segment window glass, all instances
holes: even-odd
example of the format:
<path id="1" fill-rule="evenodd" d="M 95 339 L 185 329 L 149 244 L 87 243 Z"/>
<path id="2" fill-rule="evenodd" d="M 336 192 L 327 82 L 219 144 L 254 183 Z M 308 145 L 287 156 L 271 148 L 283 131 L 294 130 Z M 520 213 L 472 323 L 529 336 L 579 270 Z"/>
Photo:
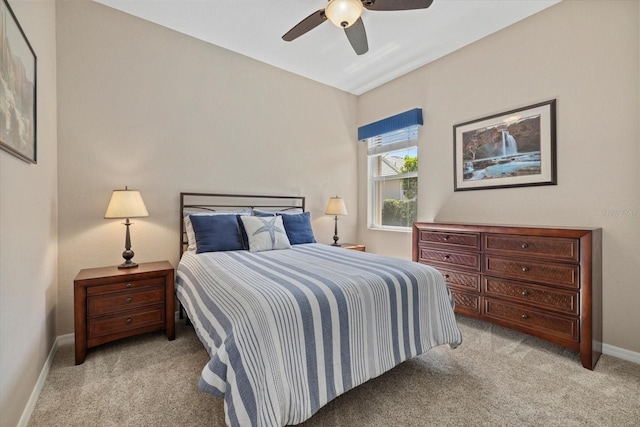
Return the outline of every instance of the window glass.
<path id="1" fill-rule="evenodd" d="M 368 211 L 370 228 L 409 229 L 417 218 L 417 200 L 418 158 L 417 139 L 418 133 L 417 126 L 405 129 L 368 139 L 369 175 L 368 179 L 369 193 Z"/>

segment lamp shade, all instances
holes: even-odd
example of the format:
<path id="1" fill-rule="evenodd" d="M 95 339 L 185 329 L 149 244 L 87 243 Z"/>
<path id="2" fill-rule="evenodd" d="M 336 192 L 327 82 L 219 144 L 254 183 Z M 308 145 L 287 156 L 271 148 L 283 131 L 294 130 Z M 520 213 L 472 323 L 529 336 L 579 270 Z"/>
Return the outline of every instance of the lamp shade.
<path id="1" fill-rule="evenodd" d="M 123 190 L 113 190 L 112 195 L 105 214 L 104 218 L 124 218 L 147 217 L 149 214 L 139 191 L 125 189 Z"/>
<path id="2" fill-rule="evenodd" d="M 337 26 L 343 28 L 347 28 L 354 24 L 360 17 L 363 9 L 362 4 L 360 0 L 331 0 L 325 9 L 325 13 L 328 19 Z"/>
<path id="3" fill-rule="evenodd" d="M 331 197 L 328 203 L 325 213 L 327 215 L 347 215 L 347 212 L 345 204 L 342 198 L 337 196 L 335 197 Z"/>

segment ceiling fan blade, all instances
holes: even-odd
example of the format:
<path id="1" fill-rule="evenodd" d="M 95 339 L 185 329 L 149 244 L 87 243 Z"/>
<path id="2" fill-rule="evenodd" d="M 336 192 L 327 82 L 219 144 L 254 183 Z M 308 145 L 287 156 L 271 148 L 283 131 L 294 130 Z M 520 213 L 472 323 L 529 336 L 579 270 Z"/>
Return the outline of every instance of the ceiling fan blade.
<path id="1" fill-rule="evenodd" d="M 362 0 L 363 6 L 367 9 L 377 11 L 411 10 L 418 9 L 423 9 L 427 8 L 432 4 L 433 0 Z"/>
<path id="2" fill-rule="evenodd" d="M 327 20 L 324 9 L 320 9 L 307 17 L 300 22 L 296 25 L 284 35 L 281 38 L 286 41 L 291 41 L 299 37 L 304 34 L 313 29 L 322 23 Z"/>
<path id="3" fill-rule="evenodd" d="M 368 43 L 365 28 L 362 20 L 360 17 L 354 24 L 349 27 L 344 29 L 346 35 L 354 50 L 358 55 L 362 55 L 368 51 Z"/>

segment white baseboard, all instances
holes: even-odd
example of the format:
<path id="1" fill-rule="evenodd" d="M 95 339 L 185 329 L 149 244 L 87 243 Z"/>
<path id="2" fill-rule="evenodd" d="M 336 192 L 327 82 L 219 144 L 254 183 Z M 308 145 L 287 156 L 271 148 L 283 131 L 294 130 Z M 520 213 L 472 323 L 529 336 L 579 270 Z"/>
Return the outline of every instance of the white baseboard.
<path id="1" fill-rule="evenodd" d="M 18 427 L 26 427 L 30 420 L 32 413 L 47 377 L 58 348 L 63 345 L 74 343 L 75 338 L 73 334 L 65 334 L 67 335 L 58 336 L 55 341 L 49 353 L 36 383 L 21 417 L 18 423 Z"/>
<path id="2" fill-rule="evenodd" d="M 611 356 L 638 364 L 640 364 L 640 353 L 629 350 L 622 348 L 617 347 L 603 343 L 602 347 L 602 352 L 603 354 Z"/>

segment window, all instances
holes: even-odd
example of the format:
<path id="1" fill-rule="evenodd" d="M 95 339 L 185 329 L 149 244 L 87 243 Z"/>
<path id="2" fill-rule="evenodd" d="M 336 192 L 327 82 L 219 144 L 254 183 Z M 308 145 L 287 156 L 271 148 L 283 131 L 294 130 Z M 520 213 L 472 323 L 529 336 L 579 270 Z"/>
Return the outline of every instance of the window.
<path id="1" fill-rule="evenodd" d="M 358 140 L 368 142 L 368 228 L 378 228 L 404 230 L 410 229 L 417 216 L 417 206 L 418 154 L 417 150 L 418 126 L 423 124 L 422 109 L 416 108 L 358 128 Z"/>
<path id="2" fill-rule="evenodd" d="M 373 137 L 367 139 L 368 147 L 368 187 L 369 192 L 368 215 L 369 228 L 410 228 L 417 217 L 417 206 L 418 152 L 417 147 L 418 125 L 409 127 Z"/>

